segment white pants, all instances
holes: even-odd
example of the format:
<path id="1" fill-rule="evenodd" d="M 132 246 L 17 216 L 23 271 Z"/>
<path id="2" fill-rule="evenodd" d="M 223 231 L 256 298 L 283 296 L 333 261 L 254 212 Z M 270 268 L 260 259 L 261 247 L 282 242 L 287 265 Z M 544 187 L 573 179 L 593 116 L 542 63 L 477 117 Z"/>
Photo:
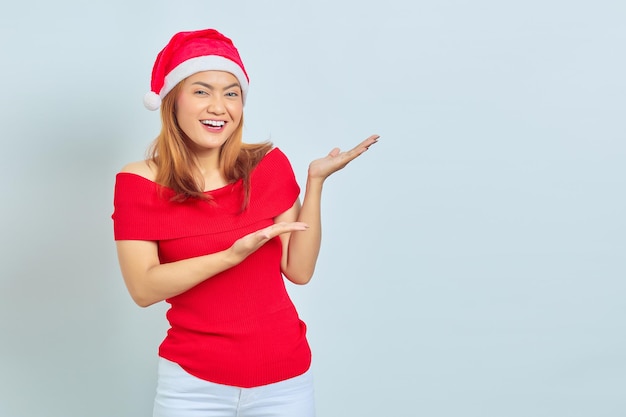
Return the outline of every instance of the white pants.
<path id="1" fill-rule="evenodd" d="M 299 376 L 280 382 L 253 388 L 241 388 L 209 382 L 188 374 L 178 364 L 159 357 L 157 394 L 155 400 L 153 417 L 315 417 L 313 386 L 313 378 L 310 370 Z"/>

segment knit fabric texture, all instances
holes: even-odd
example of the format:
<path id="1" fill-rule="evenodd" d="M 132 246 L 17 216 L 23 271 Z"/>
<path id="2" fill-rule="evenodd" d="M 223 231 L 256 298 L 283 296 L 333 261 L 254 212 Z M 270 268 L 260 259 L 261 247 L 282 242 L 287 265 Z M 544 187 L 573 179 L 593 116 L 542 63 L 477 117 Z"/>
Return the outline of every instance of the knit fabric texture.
<path id="1" fill-rule="evenodd" d="M 192 375 L 211 382 L 247 388 L 278 382 L 304 373 L 310 367 L 311 353 L 306 337 L 306 326 L 300 319 L 286 289 L 280 266 L 282 251 L 280 237 L 275 237 L 238 265 L 210 278 L 181 294 L 166 300 L 171 305 L 167 313 L 170 328 L 159 349 L 159 355 L 178 364 Z M 113 220 L 115 240 L 148 240 L 157 242 L 160 261 L 166 263 L 217 252 L 228 248 L 240 237 L 273 224 L 275 217 L 289 209 L 297 199 L 300 191 L 290 163 L 280 149 L 275 148 L 262 159 L 252 173 L 249 207 L 241 213 L 243 186 L 242 180 L 208 192 L 214 198 L 210 202 L 192 199 L 182 202 L 171 201 L 174 191 L 133 173 L 119 173 L 116 177 Z"/>

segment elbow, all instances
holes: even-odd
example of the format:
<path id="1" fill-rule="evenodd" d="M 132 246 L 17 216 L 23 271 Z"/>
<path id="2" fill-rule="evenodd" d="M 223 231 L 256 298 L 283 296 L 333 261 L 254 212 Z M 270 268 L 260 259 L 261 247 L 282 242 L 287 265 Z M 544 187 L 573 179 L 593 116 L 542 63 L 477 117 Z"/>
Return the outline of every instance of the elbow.
<path id="1" fill-rule="evenodd" d="M 308 284 L 311 280 L 313 276 L 313 271 L 309 271 L 311 272 L 298 272 L 284 273 L 285 277 L 291 282 L 297 285 L 304 285 Z"/>
<path id="2" fill-rule="evenodd" d="M 145 279 L 143 277 L 139 277 L 135 275 L 123 275 L 125 284 L 128 292 L 133 301 L 140 307 L 146 308 L 164 299 L 159 299 L 150 286 L 145 283 Z"/>
<path id="3" fill-rule="evenodd" d="M 155 301 L 151 301 L 146 299 L 135 297 L 133 297 L 133 301 L 140 307 L 145 308 L 150 306 L 156 303 Z"/>
<path id="4" fill-rule="evenodd" d="M 128 288 L 130 296 L 135 303 L 140 307 L 145 308 L 150 306 L 156 303 L 161 300 L 156 300 L 144 292 L 137 289 Z"/>
<path id="5" fill-rule="evenodd" d="M 302 286 L 307 284 L 311 281 L 312 277 L 311 275 L 310 277 L 304 278 L 297 280 L 291 281 L 294 283 L 298 285 L 302 285 Z"/>

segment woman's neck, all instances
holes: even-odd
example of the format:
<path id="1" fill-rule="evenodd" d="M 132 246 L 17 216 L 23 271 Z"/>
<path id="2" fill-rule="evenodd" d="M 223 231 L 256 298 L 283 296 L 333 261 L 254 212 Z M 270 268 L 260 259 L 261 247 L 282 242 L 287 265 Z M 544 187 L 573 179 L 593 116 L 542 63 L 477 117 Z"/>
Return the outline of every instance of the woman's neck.
<path id="1" fill-rule="evenodd" d="M 211 153 L 200 155 L 196 155 L 196 159 L 200 173 L 204 182 L 204 191 L 207 191 L 223 187 L 227 184 L 227 182 L 223 175 L 221 168 L 220 170 L 219 152 L 211 152 Z"/>

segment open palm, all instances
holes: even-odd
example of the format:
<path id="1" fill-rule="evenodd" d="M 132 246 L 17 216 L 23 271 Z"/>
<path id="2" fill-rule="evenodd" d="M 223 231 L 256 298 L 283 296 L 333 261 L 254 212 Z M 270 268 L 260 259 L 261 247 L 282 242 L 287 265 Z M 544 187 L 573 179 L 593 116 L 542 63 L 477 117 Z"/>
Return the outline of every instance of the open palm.
<path id="1" fill-rule="evenodd" d="M 341 152 L 339 148 L 335 148 L 325 157 L 312 161 L 309 167 L 309 177 L 324 179 L 326 178 L 335 172 L 342 169 L 350 162 L 362 154 L 372 145 L 378 141 L 379 135 L 372 135 L 349 151 Z"/>

